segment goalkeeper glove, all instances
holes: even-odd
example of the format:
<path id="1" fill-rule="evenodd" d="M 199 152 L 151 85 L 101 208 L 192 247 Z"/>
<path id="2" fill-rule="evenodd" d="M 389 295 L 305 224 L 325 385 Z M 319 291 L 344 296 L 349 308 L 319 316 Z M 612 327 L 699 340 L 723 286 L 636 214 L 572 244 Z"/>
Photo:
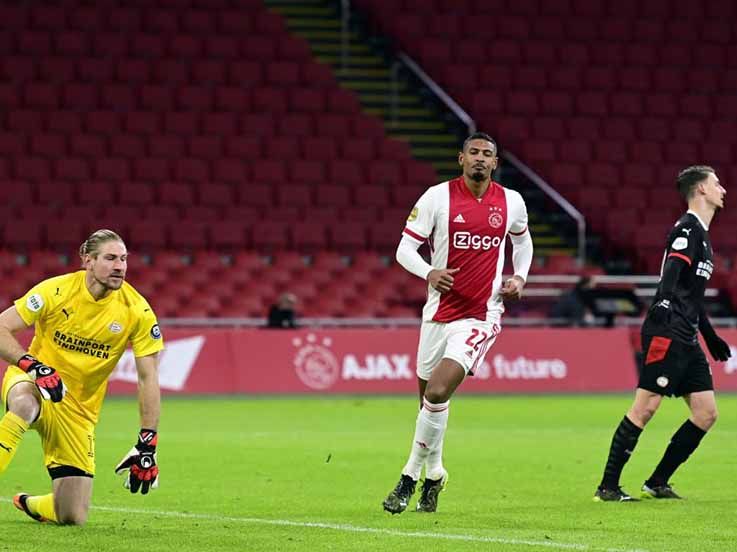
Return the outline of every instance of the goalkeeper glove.
<path id="1" fill-rule="evenodd" d="M 140 429 L 138 441 L 115 468 L 115 473 L 118 475 L 127 473 L 123 486 L 135 494 L 140 489 L 142 494 L 147 494 L 150 489 L 158 488 L 158 479 L 159 469 L 156 462 L 157 431 L 148 429 Z"/>
<path id="2" fill-rule="evenodd" d="M 670 324 L 671 316 L 671 303 L 669 299 L 664 299 L 653 305 L 650 312 L 650 318 L 655 324 L 666 326 Z"/>
<path id="3" fill-rule="evenodd" d="M 16 365 L 21 369 L 33 377 L 36 385 L 44 399 L 56 402 L 60 402 L 66 393 L 66 387 L 55 369 L 41 362 L 29 354 L 25 354 L 17 361 Z"/>
<path id="4" fill-rule="evenodd" d="M 728 343 L 719 337 L 710 325 L 707 329 L 702 327 L 701 332 L 708 349 L 711 355 L 715 361 L 727 361 L 731 356 L 731 351 Z"/>

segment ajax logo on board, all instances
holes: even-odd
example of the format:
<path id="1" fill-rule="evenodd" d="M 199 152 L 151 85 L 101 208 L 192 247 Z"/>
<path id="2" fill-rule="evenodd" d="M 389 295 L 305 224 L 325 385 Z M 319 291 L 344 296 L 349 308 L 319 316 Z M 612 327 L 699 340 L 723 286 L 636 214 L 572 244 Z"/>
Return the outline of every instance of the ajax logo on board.
<path id="1" fill-rule="evenodd" d="M 316 390 L 322 390 L 330 388 L 340 379 L 344 381 L 353 380 L 373 381 L 378 380 L 413 380 L 415 376 L 411 361 L 411 355 L 388 353 L 355 354 L 347 353 L 340 357 L 332 350 L 333 340 L 328 336 L 319 337 L 312 332 L 303 337 L 297 337 L 292 340 L 292 345 L 297 349 L 293 361 L 296 374 L 306 386 Z"/>

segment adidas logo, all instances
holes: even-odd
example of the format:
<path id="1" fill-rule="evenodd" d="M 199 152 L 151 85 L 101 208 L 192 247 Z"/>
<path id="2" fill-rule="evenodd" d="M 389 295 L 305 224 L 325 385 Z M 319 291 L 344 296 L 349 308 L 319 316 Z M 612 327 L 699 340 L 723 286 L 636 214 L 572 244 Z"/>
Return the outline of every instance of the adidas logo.
<path id="1" fill-rule="evenodd" d="M 459 213 L 453 220 L 454 223 L 464 223 L 466 222 L 463 216 Z"/>

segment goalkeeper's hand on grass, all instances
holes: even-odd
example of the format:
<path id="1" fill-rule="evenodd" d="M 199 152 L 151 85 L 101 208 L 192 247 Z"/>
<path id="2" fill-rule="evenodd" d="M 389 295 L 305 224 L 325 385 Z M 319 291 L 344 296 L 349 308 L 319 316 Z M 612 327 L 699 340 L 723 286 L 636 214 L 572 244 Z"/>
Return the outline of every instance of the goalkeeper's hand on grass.
<path id="1" fill-rule="evenodd" d="M 115 474 L 125 474 L 124 487 L 136 494 L 140 488 L 141 494 L 147 494 L 150 489 L 158 488 L 158 479 L 159 469 L 156 462 L 157 431 L 148 429 L 140 429 L 138 441 L 115 468 Z"/>
<path id="2" fill-rule="evenodd" d="M 29 354 L 25 354 L 16 363 L 19 368 L 32 376 L 37 387 L 43 399 L 55 402 L 60 402 L 63 398 L 67 390 L 61 378 L 55 369 L 41 362 Z"/>

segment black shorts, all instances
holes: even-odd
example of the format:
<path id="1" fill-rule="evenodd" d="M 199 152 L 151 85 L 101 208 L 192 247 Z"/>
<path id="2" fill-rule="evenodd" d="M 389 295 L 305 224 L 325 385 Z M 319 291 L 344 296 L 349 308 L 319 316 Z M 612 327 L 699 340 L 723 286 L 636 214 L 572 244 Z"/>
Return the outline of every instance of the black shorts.
<path id="1" fill-rule="evenodd" d="M 696 392 L 714 390 L 710 366 L 705 355 L 699 344 L 684 344 L 666 337 L 642 335 L 643 352 L 638 387 L 665 396 L 682 396 Z"/>

